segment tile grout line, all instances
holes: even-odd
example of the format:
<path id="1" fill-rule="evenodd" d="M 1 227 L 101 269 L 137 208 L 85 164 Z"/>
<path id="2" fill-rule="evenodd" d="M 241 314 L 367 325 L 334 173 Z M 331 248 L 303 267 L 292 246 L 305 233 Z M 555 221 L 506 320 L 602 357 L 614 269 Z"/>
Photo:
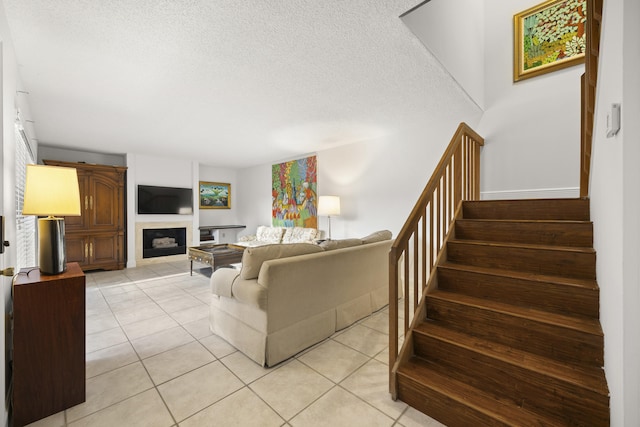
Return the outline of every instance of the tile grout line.
<path id="1" fill-rule="evenodd" d="M 221 362 L 221 360 L 203 344 L 202 344 L 198 338 L 197 338 L 186 329 L 183 324 L 178 323 L 178 327 L 182 328 L 187 334 L 191 336 L 194 340 L 190 342 L 164 351 L 153 355 L 143 360 L 133 344 L 129 335 L 124 328 L 121 322 L 117 318 L 110 305 L 112 313 L 116 319 L 126 337 L 127 337 L 127 341 L 130 345 L 138 358 L 138 360 L 141 364 L 145 370 L 156 392 L 162 401 L 169 414 L 174 422 L 174 425 L 179 425 L 178 421 L 173 413 L 170 409 L 164 397 L 160 391 L 158 387 L 196 370 L 216 362 L 220 362 L 227 369 L 243 384 L 245 383 Z M 150 358 L 189 344 L 193 342 L 197 342 L 207 351 L 213 356 L 214 360 L 210 362 L 198 367 L 182 373 L 181 374 L 162 383 L 158 384 L 154 381 L 144 361 L 145 360 Z M 173 320 L 177 322 L 177 320 L 171 316 L 171 314 L 164 309 L 157 301 L 154 297 L 150 296 L 145 290 L 138 287 L 142 292 L 146 295 L 168 316 Z M 165 277 L 156 278 L 147 280 L 145 281 L 159 280 L 167 278 Z M 226 396 L 206 407 L 211 406 L 229 396 Z M 155 333 L 144 336 L 145 337 L 152 335 L 163 332 L 161 331 Z M 195 415 L 195 413 L 188 416 L 185 420 Z M 234 392 L 234 393 L 242 389 L 242 387 Z M 150 319 L 144 319 L 140 321 L 149 320 Z M 204 408 L 197 412 L 196 413 L 201 412 Z M 187 293 L 181 289 L 186 295 Z M 169 276 L 174 277 L 179 275 Z"/>
<path id="2" fill-rule="evenodd" d="M 198 322 L 206 318 L 192 320 L 183 324 L 174 318 L 171 313 L 189 309 L 193 307 L 197 307 L 199 304 L 170 312 L 158 303 L 157 299 L 149 294 L 146 290 L 157 288 L 164 285 L 152 286 L 144 289 L 139 287 L 137 283 L 141 283 L 165 279 L 168 277 L 176 277 L 185 276 L 189 273 L 183 272 L 168 276 L 160 276 L 142 280 L 134 280 L 130 278 L 132 282 L 120 282 L 116 284 L 119 286 L 135 285 L 137 289 L 114 294 L 106 295 L 103 293 L 103 289 L 114 284 L 107 282 L 96 284 L 90 288 L 96 288 L 105 303 L 109 313 L 113 316 L 126 339 L 126 343 L 132 348 L 137 360 L 98 375 L 104 374 L 138 362 L 142 365 L 148 378 L 150 379 L 153 386 L 146 390 L 142 391 L 85 416 L 80 419 L 113 406 L 147 391 L 155 389 L 176 426 L 179 425 L 174 415 L 170 410 L 166 401 L 159 390 L 160 386 L 190 373 L 205 366 L 218 362 L 237 379 L 238 379 L 243 386 L 188 416 L 186 420 L 207 409 L 227 398 L 239 392 L 245 388 L 261 401 L 282 420 L 284 421 L 284 425 L 289 425 L 292 420 L 317 402 L 337 387 L 346 392 L 368 406 L 383 415 L 388 419 L 394 421 L 392 425 L 400 425 L 399 420 L 408 411 L 408 406 L 403 409 L 395 419 L 386 413 L 377 408 L 353 392 L 345 388 L 342 384 L 347 380 L 372 361 L 379 363 L 386 364 L 376 358 L 389 347 L 388 346 L 376 352 L 371 356 L 347 344 L 341 342 L 334 339 L 345 333 L 355 326 L 361 325 L 370 330 L 387 336 L 389 331 L 385 332 L 364 323 L 373 317 L 378 315 L 386 310 L 386 306 L 333 335 L 294 356 L 287 362 L 279 366 L 248 382 L 243 381 L 234 370 L 222 360 L 238 352 L 237 349 L 233 352 L 220 357 L 216 356 L 210 348 L 200 341 L 216 334 L 210 334 L 200 337 L 196 336 L 198 329 L 193 333 L 188 330 L 184 325 Z M 116 295 L 120 295 L 139 290 L 153 302 L 164 314 L 133 322 L 126 324 L 128 325 L 152 319 L 156 317 L 167 316 L 178 324 L 176 327 L 180 327 L 193 340 L 152 355 L 142 360 L 140 354 L 133 344 L 132 339 L 129 334 L 125 330 L 124 326 L 116 315 L 108 298 Z M 290 417 L 286 419 L 251 388 L 252 384 L 284 366 L 294 360 L 300 363 L 316 374 L 329 381 L 332 385 L 325 391 Z M 159 384 L 154 381 L 144 361 L 151 358 L 190 344 L 196 342 L 206 350 L 215 359 L 203 365 L 182 373 Z M 300 359 L 303 356 L 323 344 L 332 340 L 336 344 L 341 345 L 366 357 L 366 361 L 348 373 L 345 377 L 335 381 L 320 372 Z M 206 303 L 184 288 L 195 290 L 198 286 L 194 286 L 195 282 L 188 280 L 181 281 L 183 286 L 173 285 L 184 294 L 176 296 L 169 296 L 166 300 L 177 299 L 186 296 L 193 298 L 206 305 Z M 136 338 L 139 339 L 160 333 L 163 331 L 159 331 Z M 65 425 L 68 425 L 67 411 L 65 409 L 64 414 L 64 419 Z M 119 343 L 95 351 L 107 349 L 125 343 Z M 164 300 L 164 297 L 160 297 L 159 300 Z"/>
<path id="3" fill-rule="evenodd" d="M 101 290 L 101 286 L 99 283 L 98 289 L 106 303 L 110 312 L 118 323 L 120 328 L 127 339 L 127 341 L 133 350 L 138 360 L 92 377 L 93 378 L 139 362 L 145 371 L 150 381 L 153 386 L 150 388 L 139 392 L 126 398 L 90 413 L 71 422 L 75 422 L 92 415 L 98 412 L 114 406 L 131 398 L 139 395 L 152 389 L 155 389 L 162 401 L 175 424 L 178 425 L 174 415 L 169 409 L 162 395 L 159 391 L 140 355 L 132 343 L 129 337 L 124 330 L 121 323 L 116 316 L 110 304 Z M 64 410 L 64 417 L 65 427 L 69 424 L 67 410 Z M 114 345 L 119 345 L 124 343 L 119 343 Z M 190 335 L 188 331 L 184 331 Z M 130 283 L 135 285 L 135 282 Z M 104 347 L 109 348 L 114 346 Z M 128 284 L 122 284 L 123 286 Z M 87 379 L 85 378 L 85 383 Z"/>

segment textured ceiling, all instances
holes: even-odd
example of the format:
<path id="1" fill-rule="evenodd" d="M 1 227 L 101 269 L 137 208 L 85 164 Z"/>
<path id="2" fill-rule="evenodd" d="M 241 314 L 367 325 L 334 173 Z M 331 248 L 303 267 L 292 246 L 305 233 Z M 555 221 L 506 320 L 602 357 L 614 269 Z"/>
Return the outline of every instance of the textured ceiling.
<path id="1" fill-rule="evenodd" d="M 417 118 L 454 111 L 468 101 L 464 96 L 450 96 L 462 92 L 398 17 L 418 4 L 420 0 L 107 0 L 3 0 L 23 84 L 31 114 L 39 144 L 110 153 L 141 153 L 200 160 L 204 164 L 237 167 L 266 163 L 335 146 L 394 134 Z"/>

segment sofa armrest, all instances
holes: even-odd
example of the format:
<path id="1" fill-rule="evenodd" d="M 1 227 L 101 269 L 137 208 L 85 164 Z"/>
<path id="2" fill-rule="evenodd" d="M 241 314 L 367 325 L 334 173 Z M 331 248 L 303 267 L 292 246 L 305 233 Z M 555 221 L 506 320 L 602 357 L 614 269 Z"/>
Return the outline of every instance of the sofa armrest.
<path id="1" fill-rule="evenodd" d="M 240 242 L 249 242 L 257 240 L 257 236 L 255 235 L 243 235 L 245 236 L 240 236 L 238 240 Z"/>
<path id="2" fill-rule="evenodd" d="M 221 268 L 214 271 L 211 276 L 210 283 L 212 293 L 217 295 L 232 298 L 232 289 L 234 281 L 238 278 L 240 271 L 235 269 L 227 268 Z"/>
<path id="3" fill-rule="evenodd" d="M 218 296 L 235 299 L 239 302 L 247 304 L 263 310 L 266 309 L 267 295 L 266 289 L 262 286 L 258 284 L 256 279 L 245 280 L 239 277 L 239 270 L 227 268 L 222 268 L 213 272 L 210 281 L 211 289 L 212 293 Z"/>

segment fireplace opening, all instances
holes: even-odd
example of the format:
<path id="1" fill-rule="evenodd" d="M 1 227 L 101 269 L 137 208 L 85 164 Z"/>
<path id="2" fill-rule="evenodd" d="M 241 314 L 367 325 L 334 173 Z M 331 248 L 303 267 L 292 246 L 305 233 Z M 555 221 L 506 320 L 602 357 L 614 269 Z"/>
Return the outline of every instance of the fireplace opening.
<path id="1" fill-rule="evenodd" d="M 164 256 L 183 254 L 187 254 L 186 237 L 186 227 L 180 228 L 142 229 L 143 251 L 143 258 L 150 258 Z"/>

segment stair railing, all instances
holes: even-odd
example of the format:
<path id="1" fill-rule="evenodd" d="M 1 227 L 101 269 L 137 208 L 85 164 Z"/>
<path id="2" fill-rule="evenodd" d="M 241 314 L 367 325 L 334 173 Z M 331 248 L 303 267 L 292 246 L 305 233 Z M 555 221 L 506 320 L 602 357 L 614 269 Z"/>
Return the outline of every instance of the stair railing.
<path id="1" fill-rule="evenodd" d="M 603 0 L 587 0 L 586 48 L 585 51 L 585 72 L 582 76 L 581 81 L 581 155 L 580 178 L 580 197 L 585 198 L 589 196 L 589 186 L 592 144 L 594 125 L 595 103 L 600 44 L 600 40 L 603 8 Z"/>
<path id="2" fill-rule="evenodd" d="M 443 247 L 443 243 L 459 205 L 462 200 L 478 200 L 480 196 L 480 147 L 484 145 L 484 139 L 465 123 L 460 123 L 450 143 L 407 220 L 396 238 L 389 255 L 389 341 L 390 392 L 395 401 L 397 395 L 395 375 L 399 353 L 399 338 L 404 336 L 405 348 L 410 348 L 411 337 L 406 334 L 415 317 L 423 295 L 426 291 L 428 281 Z M 400 288 L 403 296 L 402 310 L 399 309 Z M 403 322 L 402 335 L 399 331 L 401 318 Z"/>

